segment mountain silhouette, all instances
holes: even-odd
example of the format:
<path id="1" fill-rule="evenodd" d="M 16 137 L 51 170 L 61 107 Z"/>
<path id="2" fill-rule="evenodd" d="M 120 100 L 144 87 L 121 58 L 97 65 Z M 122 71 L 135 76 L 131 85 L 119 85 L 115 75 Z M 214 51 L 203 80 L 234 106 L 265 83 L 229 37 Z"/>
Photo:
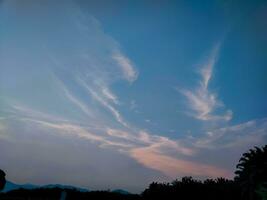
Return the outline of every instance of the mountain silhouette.
<path id="1" fill-rule="evenodd" d="M 112 190 L 112 192 L 126 195 L 132 194 L 128 192 L 128 191 L 120 189 L 115 189 L 117 190 Z"/>
<path id="2" fill-rule="evenodd" d="M 25 189 L 29 190 L 34 189 L 40 189 L 38 188 L 47 189 L 55 188 L 66 189 L 72 189 L 76 190 L 80 192 L 89 192 L 89 189 L 82 188 L 68 185 L 54 184 L 43 185 L 43 186 L 31 184 L 17 184 L 10 181 L 7 181 L 5 186 L 2 192 L 8 192 L 14 190 L 21 189 Z"/>

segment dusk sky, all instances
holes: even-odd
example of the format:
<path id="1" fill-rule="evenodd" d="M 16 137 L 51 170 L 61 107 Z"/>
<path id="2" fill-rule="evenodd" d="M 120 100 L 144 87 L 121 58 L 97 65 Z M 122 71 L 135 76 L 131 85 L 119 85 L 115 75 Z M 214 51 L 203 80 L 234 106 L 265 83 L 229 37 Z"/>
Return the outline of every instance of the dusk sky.
<path id="1" fill-rule="evenodd" d="M 139 192 L 154 181 L 169 181 L 186 176 L 192 176 L 199 179 L 220 177 L 233 178 L 236 164 L 243 153 L 254 146 L 260 146 L 267 143 L 267 1 L 233 1 L 229 0 L 175 1 L 162 0 L 148 1 L 131 1 L 113 0 L 105 1 L 67 0 L 0 0 L 0 168 L 6 172 L 8 180 L 18 183 L 46 184 L 55 183 L 73 185 L 93 189 L 125 189 L 131 192 Z"/>

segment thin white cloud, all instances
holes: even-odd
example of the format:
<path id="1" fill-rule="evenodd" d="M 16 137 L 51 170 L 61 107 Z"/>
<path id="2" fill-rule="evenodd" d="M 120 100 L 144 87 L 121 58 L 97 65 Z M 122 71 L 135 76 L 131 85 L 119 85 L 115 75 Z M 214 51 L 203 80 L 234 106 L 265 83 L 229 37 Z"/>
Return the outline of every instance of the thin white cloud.
<path id="1" fill-rule="evenodd" d="M 104 99 L 94 90 L 83 80 L 79 78 L 77 81 L 88 91 L 90 95 L 102 105 L 110 111 L 119 123 L 126 127 L 130 127 L 129 126 L 125 121 L 118 110 L 110 104 Z"/>
<path id="2" fill-rule="evenodd" d="M 249 146 L 264 143 L 267 138 L 267 118 L 263 118 L 265 119 L 253 120 L 236 125 L 223 127 L 221 128 L 214 129 L 207 132 L 206 136 L 197 139 L 193 142 L 196 147 L 199 147 L 209 149 L 235 148 L 238 148 L 242 146 Z"/>
<path id="3" fill-rule="evenodd" d="M 216 63 L 219 51 L 220 45 L 216 45 L 214 49 L 212 51 L 207 61 L 205 62 L 200 71 L 201 80 L 200 80 L 199 84 L 196 89 L 191 90 L 185 89 L 179 91 L 187 98 L 189 107 L 193 111 L 192 115 L 196 118 L 200 120 L 208 121 L 209 120 L 223 120 L 228 121 L 232 119 L 233 114 L 231 110 L 228 110 L 221 114 L 215 114 L 217 108 L 222 107 L 224 107 L 224 104 L 217 98 L 217 94 L 209 90 L 209 83 L 212 77 L 213 73 L 213 69 Z"/>
<path id="4" fill-rule="evenodd" d="M 121 68 L 125 79 L 131 82 L 135 81 L 137 79 L 138 75 L 138 73 L 133 66 L 133 65 L 129 59 L 125 56 L 120 53 L 117 52 L 112 55 L 112 58 L 118 63 Z"/>
<path id="5" fill-rule="evenodd" d="M 71 93 L 60 80 L 57 79 L 57 81 L 59 84 L 59 85 L 67 98 L 83 112 L 87 115 L 91 117 L 93 116 L 93 112 L 89 109 L 87 105 L 80 100 L 72 94 Z"/>
<path id="6" fill-rule="evenodd" d="M 133 135 L 128 133 L 129 132 L 114 129 L 108 128 L 107 131 L 106 131 L 109 136 L 121 138 L 129 140 L 133 140 L 134 138 L 134 136 Z"/>
<path id="7" fill-rule="evenodd" d="M 183 145 L 178 141 L 172 140 L 170 138 L 162 136 L 154 135 L 149 133 L 145 131 L 140 131 L 138 135 L 138 139 L 139 141 L 144 143 L 146 147 L 149 147 L 149 149 L 153 149 L 153 151 L 160 153 L 162 153 L 167 150 L 169 149 L 173 150 L 180 154 L 190 156 L 194 155 L 195 153 L 194 149 L 190 148 L 188 148 Z"/>
<path id="8" fill-rule="evenodd" d="M 111 101 L 115 104 L 119 104 L 119 102 L 117 96 L 113 93 L 112 92 L 108 87 L 103 87 L 102 90 L 103 95 L 107 98 L 106 99 L 110 100 Z"/>
<path id="9" fill-rule="evenodd" d="M 74 134 L 80 137 L 82 137 L 92 141 L 96 141 L 103 142 L 105 141 L 104 137 L 102 137 L 96 134 L 94 134 L 88 131 L 80 126 L 75 125 L 66 123 L 55 123 L 44 121 L 29 119 L 23 119 L 21 120 L 29 121 L 40 124 L 41 125 L 45 127 L 56 129 L 57 129 L 63 134 Z"/>
<path id="10" fill-rule="evenodd" d="M 57 116 L 46 113 L 39 111 L 36 110 L 28 107 L 27 106 L 12 102 L 11 109 L 10 108 L 11 118 L 13 118 L 28 117 L 34 119 L 48 120 L 53 121 L 69 122 L 70 121 L 66 119 L 59 116 Z"/>
<path id="11" fill-rule="evenodd" d="M 109 136 L 116 137 L 122 139 L 123 139 L 136 145 L 137 148 L 144 147 L 148 147 L 151 149 L 160 153 L 165 153 L 169 150 L 177 152 L 179 154 L 190 156 L 194 155 L 196 151 L 192 150 L 194 149 L 188 148 L 183 145 L 178 141 L 172 140 L 170 138 L 162 136 L 155 135 L 142 130 L 136 133 L 132 133 L 125 131 L 114 129 L 109 129 L 111 128 L 107 129 L 107 133 Z"/>

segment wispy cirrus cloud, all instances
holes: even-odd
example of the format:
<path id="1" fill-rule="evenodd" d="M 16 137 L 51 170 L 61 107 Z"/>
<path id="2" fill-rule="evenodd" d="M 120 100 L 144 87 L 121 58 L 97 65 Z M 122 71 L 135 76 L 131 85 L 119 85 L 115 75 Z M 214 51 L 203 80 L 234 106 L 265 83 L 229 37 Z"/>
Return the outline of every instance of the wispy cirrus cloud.
<path id="1" fill-rule="evenodd" d="M 20 7 L 16 10 L 16 0 L 13 4 L 4 0 L 3 10 L 11 10 L 4 14 L 8 15 L 10 27 L 17 27 L 17 11 L 22 21 L 20 26 L 31 27 L 31 24 L 36 24 L 36 29 L 28 28 L 17 30 L 17 33 L 26 37 L 22 38 L 13 38 L 11 33 L 13 28 L 3 30 L 3 35 L 5 35 L 5 41 L 1 46 L 1 71 L 7 73 L 11 77 L 11 69 L 15 69 L 16 72 L 20 72 L 20 77 L 16 80 L 24 83 L 17 86 L 6 92 L 12 95 L 24 105 L 35 103 L 37 109 L 49 112 L 58 112 L 60 107 L 62 116 L 66 110 L 65 106 L 71 101 L 71 109 L 67 109 L 72 116 L 74 112 L 78 116 L 86 114 L 87 120 L 95 123 L 104 124 L 110 123 L 117 127 L 117 123 L 125 127 L 129 126 L 120 112 L 120 99 L 112 89 L 112 85 L 119 80 L 132 83 L 138 78 L 138 71 L 131 60 L 121 50 L 117 42 L 108 35 L 102 30 L 99 22 L 92 16 L 82 11 L 79 6 L 71 1 L 68 1 L 64 7 L 68 12 L 63 12 L 59 14 L 55 7 L 63 6 L 58 3 L 47 2 L 40 8 L 37 3 L 31 2 L 32 8 Z M 43 15 L 48 19 L 50 18 L 54 20 L 46 20 L 41 24 L 37 21 L 39 15 Z M 38 88 L 44 85 L 50 85 L 46 89 L 46 96 L 44 96 Z M 5 79 L 0 83 L 4 87 L 11 88 L 9 80 Z M 27 51 L 23 51 L 12 42 L 16 40 L 18 45 L 27 46 Z M 47 109 L 50 105 L 47 103 L 60 105 L 55 109 Z M 32 95 L 29 88 L 34 88 L 36 95 Z M 18 55 L 15 63 L 11 60 L 14 55 Z M 66 99 L 58 98 L 59 94 L 63 94 Z M 29 15 L 26 15 L 23 9 L 27 9 Z M 6 51 L 3 49 L 12 49 L 12 53 Z M 31 9 L 36 9 L 40 12 L 32 12 Z M 17 89 L 21 91 L 20 95 L 17 94 Z M 27 37 L 32 34 L 36 37 Z M 65 29 L 70 29 L 66 34 Z M 37 29 L 44 30 L 39 32 Z M 60 28 L 57 24 L 61 24 Z M 53 32 L 49 31 L 53 28 Z M 16 63 L 20 63 L 19 67 Z"/>
<path id="2" fill-rule="evenodd" d="M 62 90 L 67 98 L 83 112 L 88 116 L 91 117 L 93 116 L 93 112 L 89 109 L 87 105 L 72 94 L 71 93 L 59 79 L 56 79 L 57 83 L 58 82 L 60 86 L 59 86 Z"/>
<path id="3" fill-rule="evenodd" d="M 258 119 L 252 120 L 242 123 L 235 125 L 218 128 L 207 131 L 205 136 L 198 138 L 194 143 L 195 146 L 208 149 L 216 149 L 237 148 L 243 146 L 247 146 L 255 144 L 265 143 L 267 139 L 267 118 L 262 119 Z"/>
<path id="4" fill-rule="evenodd" d="M 121 115 L 119 111 L 112 105 L 106 100 L 108 98 L 104 98 L 100 95 L 98 90 L 93 89 L 83 80 L 79 78 L 78 81 L 87 91 L 93 98 L 103 106 L 110 111 L 117 121 L 118 122 L 122 125 L 126 127 L 128 127 L 129 126 L 122 116 Z M 105 93 L 104 96 L 105 97 L 106 97 Z M 101 89 L 100 92 L 102 91 Z M 110 99 L 109 97 L 108 99 Z"/>
<path id="5" fill-rule="evenodd" d="M 230 178 L 232 174 L 228 171 L 224 169 L 210 165 L 176 158 L 153 150 L 153 148 L 147 147 L 144 148 L 137 148 L 132 150 L 131 152 L 131 156 L 137 160 L 137 161 L 146 166 L 153 169 L 158 170 L 170 177 L 175 177 L 186 176 L 189 174 L 191 174 L 195 176 L 199 176 L 218 177 L 223 176 L 221 177 L 226 177 Z"/>
<path id="6" fill-rule="evenodd" d="M 224 104 L 218 99 L 217 94 L 209 89 L 209 84 L 213 74 L 213 70 L 217 60 L 220 48 L 220 44 L 217 44 L 213 49 L 211 53 L 208 58 L 202 66 L 199 72 L 200 76 L 200 80 L 198 86 L 194 89 L 189 90 L 187 89 L 178 90 L 186 97 L 189 108 L 193 112 L 190 114 L 197 119 L 205 121 L 214 120 L 221 120 L 228 121 L 232 119 L 233 114 L 231 110 L 226 110 L 224 113 L 216 114 L 216 109 L 220 107 L 224 107 Z"/>
<path id="7" fill-rule="evenodd" d="M 119 52 L 117 52 L 113 54 L 112 57 L 119 65 L 122 70 L 124 78 L 129 81 L 132 82 L 136 80 L 138 76 L 138 72 L 137 71 L 133 66 L 132 62 L 125 56 Z"/>
<path id="8" fill-rule="evenodd" d="M 102 89 L 102 93 L 106 98 L 107 99 L 111 101 L 115 104 L 119 104 L 118 97 L 113 93 L 112 92 L 108 87 L 103 87 Z"/>

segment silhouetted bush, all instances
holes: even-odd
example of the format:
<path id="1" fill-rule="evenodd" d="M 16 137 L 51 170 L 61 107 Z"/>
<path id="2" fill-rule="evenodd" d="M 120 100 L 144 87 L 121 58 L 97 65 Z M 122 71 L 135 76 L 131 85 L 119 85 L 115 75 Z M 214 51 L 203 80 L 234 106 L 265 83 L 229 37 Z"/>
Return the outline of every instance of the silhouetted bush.
<path id="1" fill-rule="evenodd" d="M 4 171 L 0 169 L 0 191 L 3 190 L 6 183 L 5 175 L 6 175 Z"/>
<path id="2" fill-rule="evenodd" d="M 185 177 L 180 180 L 176 180 L 171 183 L 154 183 L 150 184 L 149 188 L 145 190 L 142 194 L 143 198 L 148 200 L 157 199 L 179 199 L 194 200 L 199 199 L 212 200 L 216 199 L 217 200 L 237 200 L 241 199 L 240 197 L 240 193 L 238 185 L 233 181 L 222 178 L 214 179 L 216 180 L 208 179 L 204 181 L 195 180 L 191 177 Z"/>

